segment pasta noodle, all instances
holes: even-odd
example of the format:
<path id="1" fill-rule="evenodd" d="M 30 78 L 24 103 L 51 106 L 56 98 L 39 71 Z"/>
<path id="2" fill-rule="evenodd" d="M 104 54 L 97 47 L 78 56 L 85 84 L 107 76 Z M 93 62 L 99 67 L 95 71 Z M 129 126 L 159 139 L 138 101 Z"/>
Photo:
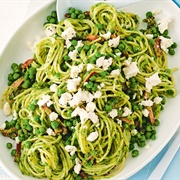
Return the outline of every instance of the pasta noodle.
<path id="1" fill-rule="evenodd" d="M 112 6 L 105 3 L 98 3 L 90 8 L 87 13 L 87 17 L 83 19 L 66 18 L 57 24 L 46 24 L 44 27 L 46 31 L 49 30 L 51 34 L 38 42 L 36 46 L 34 60 L 26 62 L 21 67 L 22 73 L 22 77 L 11 85 L 5 93 L 6 101 L 10 104 L 16 124 L 14 128 L 1 130 L 3 135 L 16 139 L 16 143 L 20 145 L 20 150 L 16 149 L 16 154 L 15 158 L 22 173 L 26 175 L 33 176 L 37 178 L 60 179 L 76 179 L 79 174 L 83 178 L 91 178 L 95 179 L 108 178 L 118 173 L 123 167 L 131 145 L 133 141 L 133 135 L 132 130 L 145 133 L 147 124 L 152 124 L 154 129 L 156 121 L 159 116 L 164 104 L 163 103 L 165 96 L 173 98 L 176 94 L 175 85 L 172 74 L 176 69 L 168 69 L 167 57 L 166 52 L 152 45 L 147 37 L 147 32 L 138 31 L 139 17 L 132 13 L 118 11 Z M 156 49 L 160 54 L 156 54 Z"/>

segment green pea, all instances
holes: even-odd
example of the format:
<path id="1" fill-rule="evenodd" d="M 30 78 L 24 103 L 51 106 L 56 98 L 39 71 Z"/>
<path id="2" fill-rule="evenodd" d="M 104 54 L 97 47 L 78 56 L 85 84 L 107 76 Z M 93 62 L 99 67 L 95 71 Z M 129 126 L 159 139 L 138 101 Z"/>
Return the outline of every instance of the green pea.
<path id="1" fill-rule="evenodd" d="M 66 56 L 65 54 L 64 59 L 66 61 L 70 60 L 70 58 L 67 54 Z"/>
<path id="2" fill-rule="evenodd" d="M 26 128 L 27 131 L 32 131 L 33 129 L 34 128 L 30 125 L 27 125 Z"/>
<path id="3" fill-rule="evenodd" d="M 130 142 L 129 149 L 131 152 L 135 147 L 135 145 L 131 143 Z"/>
<path id="4" fill-rule="evenodd" d="M 91 82 L 92 81 L 96 81 L 96 76 L 92 75 L 94 76 L 92 76 L 89 78 Z"/>
<path id="5" fill-rule="evenodd" d="M 51 126 L 53 129 L 57 129 L 59 126 L 59 122 L 55 121 L 53 121 L 52 123 L 51 121 Z"/>
<path id="6" fill-rule="evenodd" d="M 133 41 L 133 36 L 128 36 L 127 39 L 129 41 Z"/>
<path id="7" fill-rule="evenodd" d="M 159 126 L 160 122 L 158 119 L 155 119 L 155 124 L 153 125 L 158 126 Z"/>
<path id="8" fill-rule="evenodd" d="M 51 18 L 49 22 L 53 24 L 56 23 L 56 19 L 52 17 Z"/>
<path id="9" fill-rule="evenodd" d="M 70 109 L 67 111 L 67 115 L 70 117 L 71 117 L 72 111 L 72 109 Z"/>
<path id="10" fill-rule="evenodd" d="M 152 47 L 155 43 L 154 39 L 149 39 L 149 42 Z"/>
<path id="11" fill-rule="evenodd" d="M 49 16 L 51 15 L 47 16 L 47 21 L 50 22 L 51 16 Z"/>
<path id="12" fill-rule="evenodd" d="M 77 39 L 76 41 L 75 39 L 71 41 L 71 44 L 74 46 L 78 45 L 77 44 Z"/>
<path id="13" fill-rule="evenodd" d="M 25 80 L 22 86 L 22 87 L 26 89 L 30 87 L 32 84 L 33 83 L 29 80 Z"/>
<path id="14" fill-rule="evenodd" d="M 130 125 L 130 129 L 133 130 L 137 127 L 133 124 L 134 125 Z"/>
<path id="15" fill-rule="evenodd" d="M 14 63 L 11 65 L 12 70 L 13 69 L 14 71 L 14 69 L 18 69 L 19 68 L 18 64 Z"/>
<path id="16" fill-rule="evenodd" d="M 13 74 L 11 73 L 9 74 L 8 75 L 8 80 L 10 81 L 14 81 Z"/>
<path id="17" fill-rule="evenodd" d="M 19 136 L 24 134 L 22 129 L 20 129 L 19 128 L 18 133 Z"/>
<path id="18" fill-rule="evenodd" d="M 24 141 L 25 140 L 25 136 L 19 136 L 18 139 L 20 142 Z"/>
<path id="19" fill-rule="evenodd" d="M 90 50 L 91 46 L 87 44 L 85 44 L 83 48 L 86 52 L 87 51 Z"/>
<path id="20" fill-rule="evenodd" d="M 80 54 L 80 51 L 81 53 L 82 47 L 78 47 L 77 50 Z"/>
<path id="21" fill-rule="evenodd" d="M 21 76 L 19 73 L 14 73 L 13 75 L 13 79 L 16 80 Z"/>
<path id="22" fill-rule="evenodd" d="M 174 48 L 172 49 L 177 48 L 177 43 L 175 42 L 171 45 L 171 48 Z"/>
<path id="23" fill-rule="evenodd" d="M 151 139 L 154 140 L 156 139 L 156 135 L 154 134 L 152 134 Z"/>
<path id="24" fill-rule="evenodd" d="M 98 50 L 95 54 L 96 59 L 97 58 L 101 57 L 101 54 Z"/>
<path id="25" fill-rule="evenodd" d="M 45 127 L 40 127 L 39 129 L 40 133 L 45 133 L 46 131 Z"/>
<path id="26" fill-rule="evenodd" d="M 139 46 L 135 46 L 134 48 L 133 46 L 133 50 L 135 53 L 140 51 L 140 47 Z"/>
<path id="27" fill-rule="evenodd" d="M 25 148 L 29 149 L 31 147 L 32 143 L 30 141 L 26 141 L 24 144 Z"/>
<path id="28" fill-rule="evenodd" d="M 97 47 L 95 44 L 92 44 L 91 47 L 91 49 L 95 50 Z"/>
<path id="29" fill-rule="evenodd" d="M 60 77 L 60 73 L 56 73 L 55 75 L 56 77 Z"/>
<path id="30" fill-rule="evenodd" d="M 71 127 L 72 126 L 72 122 L 68 121 L 65 122 L 67 123 L 65 123 L 67 127 Z"/>
<path id="31" fill-rule="evenodd" d="M 20 125 L 16 123 L 15 128 L 18 130 L 21 128 Z"/>
<path id="32" fill-rule="evenodd" d="M 112 105 L 105 105 L 106 112 L 107 111 L 111 111 L 113 109 Z"/>
<path id="33" fill-rule="evenodd" d="M 40 134 L 40 130 L 38 129 L 36 129 L 35 132 L 36 135 L 39 135 Z"/>
<path id="34" fill-rule="evenodd" d="M 82 10 L 76 9 L 75 12 L 77 15 L 80 14 L 82 14 Z"/>
<path id="35" fill-rule="evenodd" d="M 87 87 L 85 88 L 91 89 L 93 87 L 93 83 L 91 81 L 89 82 L 85 85 Z"/>
<path id="36" fill-rule="evenodd" d="M 11 127 L 14 127 L 16 124 L 16 120 L 12 120 L 9 122 Z"/>
<path id="37" fill-rule="evenodd" d="M 100 74 L 102 78 L 106 77 L 106 72 L 104 71 L 100 73 Z"/>
<path id="38" fill-rule="evenodd" d="M 71 16 L 72 19 L 74 19 L 78 16 L 77 15 L 76 13 L 72 13 Z"/>
<path id="39" fill-rule="evenodd" d="M 103 25 L 101 24 L 97 24 L 97 28 L 100 30 L 104 29 L 103 28 Z"/>
<path id="40" fill-rule="evenodd" d="M 64 93 L 65 93 L 65 91 L 59 87 L 57 93 L 59 97 Z"/>
<path id="41" fill-rule="evenodd" d="M 13 156 L 17 155 L 16 154 L 16 149 L 12 149 L 11 154 Z"/>
<path id="42" fill-rule="evenodd" d="M 137 150 L 133 150 L 131 153 L 132 157 L 137 157 L 139 155 L 139 151 Z"/>
<path id="43" fill-rule="evenodd" d="M 125 49 L 125 45 L 121 43 L 120 43 L 118 47 L 120 51 L 123 51 Z"/>
<path id="44" fill-rule="evenodd" d="M 138 144 L 139 147 L 145 147 L 146 144 L 145 141 L 139 141 Z"/>
<path id="45" fill-rule="evenodd" d="M 34 118 L 35 121 L 39 123 L 40 121 L 40 116 L 39 115 L 35 115 Z"/>
<path id="46" fill-rule="evenodd" d="M 8 142 L 6 145 L 8 149 L 11 149 L 12 147 L 12 143 Z"/>
<path id="47" fill-rule="evenodd" d="M 29 110 L 34 111 L 36 109 L 36 105 L 34 104 L 30 104 L 28 107 Z"/>
<path id="48" fill-rule="evenodd" d="M 75 47 L 71 45 L 69 48 L 69 51 L 73 51 L 75 48 Z"/>
<path id="49" fill-rule="evenodd" d="M 169 51 L 168 51 L 170 55 L 174 55 L 175 54 L 175 50 L 172 48 L 170 48 Z"/>
<path id="50" fill-rule="evenodd" d="M 73 12 L 75 12 L 75 8 L 71 7 L 68 9 L 68 11 L 71 15 Z"/>
<path id="51" fill-rule="evenodd" d="M 85 15 L 83 14 L 79 14 L 78 17 L 78 19 L 82 19 L 81 20 L 85 18 Z"/>
<path id="52" fill-rule="evenodd" d="M 150 139 L 151 135 L 152 135 L 151 132 L 146 132 L 145 137 L 147 138 L 145 139 Z"/>
<path id="53" fill-rule="evenodd" d="M 57 16 L 57 12 L 56 11 L 52 11 L 51 14 L 52 17 L 56 18 Z"/>
<path id="54" fill-rule="evenodd" d="M 149 18 L 153 17 L 153 13 L 149 11 L 146 13 L 146 17 Z"/>
<path id="55" fill-rule="evenodd" d="M 110 29 L 111 34 L 114 34 L 115 32 L 115 30 L 114 29 Z"/>
<path id="56" fill-rule="evenodd" d="M 152 126 L 150 125 L 149 125 L 146 127 L 146 131 L 151 131 L 152 130 Z"/>

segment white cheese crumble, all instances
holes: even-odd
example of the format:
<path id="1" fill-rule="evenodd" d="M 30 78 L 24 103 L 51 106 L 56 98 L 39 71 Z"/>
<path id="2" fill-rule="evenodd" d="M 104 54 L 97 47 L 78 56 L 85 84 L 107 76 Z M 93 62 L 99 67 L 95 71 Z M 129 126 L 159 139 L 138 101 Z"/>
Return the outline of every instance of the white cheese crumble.
<path id="1" fill-rule="evenodd" d="M 67 81 L 67 87 L 68 91 L 72 92 L 77 90 L 77 87 L 80 83 L 81 82 L 81 78 L 79 77 L 71 79 L 69 79 Z"/>
<path id="2" fill-rule="evenodd" d="M 75 78 L 78 77 L 79 73 L 81 73 L 83 69 L 83 64 L 79 64 L 78 66 L 71 66 L 70 75 L 71 78 Z"/>
<path id="3" fill-rule="evenodd" d="M 72 112 L 71 117 L 79 116 L 81 121 L 81 124 L 83 124 L 89 119 L 89 115 L 87 111 L 86 113 L 86 110 L 82 108 L 78 107 Z"/>
<path id="4" fill-rule="evenodd" d="M 111 71 L 110 75 L 112 76 L 116 76 L 120 75 L 120 69 L 116 69 L 112 71 Z"/>
<path id="5" fill-rule="evenodd" d="M 171 21 L 172 20 L 168 17 L 164 17 L 164 18 L 158 20 L 157 23 L 160 33 L 163 34 L 166 29 L 168 29 L 168 26 Z"/>
<path id="6" fill-rule="evenodd" d="M 119 44 L 120 40 L 120 36 L 117 36 L 117 37 L 109 40 L 108 43 L 109 46 L 112 47 L 116 48 Z"/>
<path id="7" fill-rule="evenodd" d="M 111 32 L 109 31 L 105 34 L 100 34 L 100 36 L 107 40 L 110 39 L 111 35 Z"/>
<path id="8" fill-rule="evenodd" d="M 54 131 L 50 128 L 49 127 L 46 131 L 48 135 L 53 136 L 55 136 L 56 135 Z"/>
<path id="9" fill-rule="evenodd" d="M 143 109 L 142 112 L 142 114 L 146 117 L 150 116 L 149 115 L 149 111 L 147 109 Z"/>
<path id="10" fill-rule="evenodd" d="M 56 28 L 50 25 L 46 27 L 45 32 L 45 33 L 47 37 L 53 36 L 56 32 Z"/>
<path id="11" fill-rule="evenodd" d="M 15 141 L 17 145 L 18 144 L 20 143 L 19 138 L 19 136 L 15 137 Z"/>
<path id="12" fill-rule="evenodd" d="M 96 107 L 95 103 L 94 102 L 91 102 L 87 103 L 86 107 L 86 111 L 89 112 L 94 112 L 94 111 Z"/>
<path id="13" fill-rule="evenodd" d="M 113 61 L 113 59 L 111 58 L 107 59 L 106 60 L 104 56 L 101 57 L 96 60 L 96 66 L 100 68 L 102 67 L 102 69 L 106 71 L 107 69 L 108 71 L 108 67 L 110 67 Z"/>
<path id="14" fill-rule="evenodd" d="M 5 102 L 4 106 L 3 104 L 3 108 L 2 111 L 3 109 L 3 114 L 6 116 L 10 115 L 12 112 L 10 105 L 8 102 Z"/>
<path id="15" fill-rule="evenodd" d="M 57 85 L 56 84 L 52 84 L 50 87 L 50 91 L 52 92 L 56 92 L 57 88 Z"/>
<path id="16" fill-rule="evenodd" d="M 49 116 L 50 120 L 50 121 L 54 121 L 58 118 L 58 114 L 55 112 L 51 112 Z"/>
<path id="17" fill-rule="evenodd" d="M 146 150 L 147 148 L 147 150 L 151 148 L 151 147 L 148 143 L 145 147 Z"/>
<path id="18" fill-rule="evenodd" d="M 77 150 L 77 148 L 75 146 L 71 145 L 67 145 L 66 144 L 65 149 L 68 153 L 70 153 L 71 156 L 73 156 Z"/>
<path id="19" fill-rule="evenodd" d="M 30 49 L 34 54 L 36 50 L 36 46 L 42 38 L 41 36 L 36 36 L 35 38 L 35 42 L 33 42 L 27 41 L 26 44 L 27 48 Z"/>
<path id="20" fill-rule="evenodd" d="M 77 174 L 79 174 L 81 170 L 82 164 L 81 166 L 81 162 L 79 158 L 75 158 L 75 161 L 76 163 L 74 167 L 74 172 Z"/>
<path id="21" fill-rule="evenodd" d="M 94 67 L 94 65 L 92 64 L 87 64 L 87 71 L 91 71 Z"/>
<path id="22" fill-rule="evenodd" d="M 162 10 L 160 9 L 155 9 L 151 12 L 155 15 L 162 13 Z"/>
<path id="23" fill-rule="evenodd" d="M 72 98 L 69 102 L 69 105 L 72 107 L 79 105 L 81 102 L 86 102 L 87 103 L 92 101 L 94 97 L 91 93 L 87 91 L 82 91 L 80 88 L 77 93 L 74 94 Z"/>
<path id="24" fill-rule="evenodd" d="M 153 87 L 154 86 L 159 85 L 157 84 L 161 83 L 161 80 L 158 74 L 159 73 L 156 73 L 154 74 L 148 78 L 145 78 L 146 81 L 145 86 L 148 92 L 150 92 Z"/>
<path id="25" fill-rule="evenodd" d="M 159 36 L 160 40 L 161 40 L 160 45 L 161 49 L 167 53 L 168 53 L 168 48 L 173 44 L 173 40 L 168 38 L 162 37 L 164 36 Z"/>
<path id="26" fill-rule="evenodd" d="M 63 39 L 71 39 L 76 36 L 76 31 L 72 28 L 74 27 L 71 27 L 67 28 L 64 32 L 63 31 L 61 35 Z"/>
<path id="27" fill-rule="evenodd" d="M 4 130 L 6 127 L 6 123 L 5 122 L 0 125 L 0 130 Z"/>
<path id="28" fill-rule="evenodd" d="M 99 136 L 97 131 L 93 132 L 92 132 L 88 135 L 87 140 L 91 142 L 95 141 L 98 137 Z"/>
<path id="29" fill-rule="evenodd" d="M 159 104 L 162 100 L 162 98 L 158 96 L 159 97 L 155 97 L 154 100 L 155 105 L 156 104 Z"/>
<path id="30" fill-rule="evenodd" d="M 153 101 L 149 99 L 147 100 L 145 100 L 141 101 L 140 105 L 146 106 L 149 107 L 153 105 Z"/>
<path id="31" fill-rule="evenodd" d="M 152 39 L 153 38 L 153 34 L 146 34 L 147 39 Z"/>
<path id="32" fill-rule="evenodd" d="M 126 108 L 125 106 L 124 111 L 122 115 L 124 117 L 132 114 L 132 112 L 127 106 Z"/>
<path id="33" fill-rule="evenodd" d="M 50 102 L 50 96 L 48 95 L 43 95 L 40 100 L 39 99 L 37 103 L 40 107 L 41 106 L 45 105 L 49 100 Z"/>
<path id="34" fill-rule="evenodd" d="M 135 129 L 134 129 L 132 130 L 131 131 L 131 135 L 134 136 L 139 132 Z"/>
<path id="35" fill-rule="evenodd" d="M 97 126 L 99 125 L 99 119 L 97 115 L 96 116 L 95 112 L 89 112 L 88 115 L 90 120 Z"/>
<path id="36" fill-rule="evenodd" d="M 130 62 L 130 64 L 126 67 L 123 68 L 123 69 L 126 79 L 128 79 L 135 76 L 139 73 L 139 68 L 137 67 L 137 63 L 135 62 Z"/>
<path id="37" fill-rule="evenodd" d="M 18 118 L 18 114 L 16 110 L 14 110 L 13 113 L 13 120 L 16 120 Z"/>
<path id="38" fill-rule="evenodd" d="M 68 55 L 72 60 L 76 60 L 78 52 L 75 48 L 74 50 L 69 52 Z"/>
<path id="39" fill-rule="evenodd" d="M 118 113 L 117 109 L 113 109 L 108 113 L 110 117 L 114 119 L 116 116 L 117 118 Z"/>
<path id="40" fill-rule="evenodd" d="M 66 92 L 66 93 L 61 94 L 61 96 L 59 100 L 59 103 L 64 106 L 66 106 L 68 102 L 72 99 L 72 95 L 70 93 Z"/>
<path id="41" fill-rule="evenodd" d="M 75 48 L 76 50 L 80 47 L 83 47 L 84 45 L 82 42 L 82 40 L 78 40 L 80 41 L 77 41 L 77 44 Z"/>
<path id="42" fill-rule="evenodd" d="M 122 120 L 118 119 L 117 120 L 117 124 L 121 125 L 119 126 L 122 127 Z"/>
<path id="43" fill-rule="evenodd" d="M 96 91 L 94 94 L 94 98 L 96 99 L 101 97 L 102 93 L 101 91 Z"/>

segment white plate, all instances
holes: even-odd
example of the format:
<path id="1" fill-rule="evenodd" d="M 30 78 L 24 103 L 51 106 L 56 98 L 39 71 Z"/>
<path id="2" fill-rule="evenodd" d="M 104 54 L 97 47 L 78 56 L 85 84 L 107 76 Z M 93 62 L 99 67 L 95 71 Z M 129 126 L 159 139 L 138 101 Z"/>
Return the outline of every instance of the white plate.
<path id="1" fill-rule="evenodd" d="M 144 148 L 140 150 L 140 156 L 136 158 L 132 158 L 129 156 L 126 161 L 123 169 L 118 175 L 110 180 L 126 179 L 134 174 L 142 168 L 148 163 L 159 153 L 172 137 L 180 124 L 180 115 L 179 111 L 180 103 L 180 81 L 178 81 L 178 77 L 180 77 L 180 70 L 174 73 L 175 80 L 177 91 L 177 95 L 174 99 L 169 99 L 166 104 L 165 109 L 162 113 L 160 117 L 161 124 L 158 128 L 157 136 L 157 140 L 149 142 L 151 148 L 147 150 Z M 5 48 L 3 52 L 0 57 L 0 75 L 1 79 L 0 84 L 0 96 L 7 87 L 7 76 L 10 71 L 10 66 L 13 61 L 19 63 L 24 61 L 32 56 L 31 52 L 26 48 L 26 41 L 34 41 L 36 35 L 44 35 L 43 28 L 43 24 L 46 20 L 47 15 L 53 10 L 55 9 L 55 1 L 47 3 L 47 4 L 32 15 L 18 30 L 13 36 Z M 179 59 L 180 55 L 180 38 L 179 34 L 180 20 L 180 10 L 173 2 L 169 1 L 164 1 L 163 3 L 158 1 L 147 1 L 134 4 L 122 9 L 126 11 L 137 13 L 140 17 L 144 18 L 147 11 L 151 11 L 155 9 L 162 9 L 164 14 L 165 14 L 173 20 L 170 24 L 170 36 L 176 41 L 179 46 L 176 50 L 176 56 L 169 56 L 169 67 L 180 67 L 180 63 Z M 33 178 L 22 175 L 18 168 L 16 163 L 14 163 L 9 151 L 4 144 L 10 140 L 0 135 L 0 164 L 9 175 L 14 179 L 26 179 L 24 180 L 35 179 Z M 7 119 L 0 110 L 0 125 Z"/>

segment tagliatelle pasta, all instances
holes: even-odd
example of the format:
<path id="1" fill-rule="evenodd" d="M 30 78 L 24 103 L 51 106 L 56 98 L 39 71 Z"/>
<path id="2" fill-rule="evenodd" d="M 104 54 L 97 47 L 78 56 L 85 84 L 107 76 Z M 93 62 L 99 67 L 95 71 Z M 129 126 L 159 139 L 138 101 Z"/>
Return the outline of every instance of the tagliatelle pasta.
<path id="1" fill-rule="evenodd" d="M 168 69 L 167 56 L 166 52 L 161 49 L 160 44 L 160 38 L 165 34 L 153 35 L 150 28 L 142 31 L 138 30 L 139 19 L 138 15 L 126 12 L 118 11 L 111 5 L 104 3 L 99 3 L 91 7 L 89 11 L 85 12 L 85 18 L 67 18 L 61 21 L 57 24 L 47 24 L 44 26 L 47 36 L 39 41 L 36 45 L 34 57 L 23 64 L 19 66 L 21 71 L 21 76 L 9 86 L 3 97 L 11 109 L 14 119 L 10 122 L 6 122 L 6 127 L 1 129 L 2 134 L 16 140 L 17 147 L 16 149 L 15 160 L 23 174 L 38 178 L 59 179 L 98 179 L 111 177 L 122 170 L 124 163 L 133 144 L 137 143 L 140 148 L 145 146 L 145 139 L 154 139 L 155 126 L 159 123 L 158 118 L 165 102 L 165 97 L 174 97 L 176 94 L 175 86 L 172 73 L 177 69 Z M 153 16 L 149 15 L 146 19 L 148 23 L 152 21 L 156 23 Z M 149 33 L 153 36 L 149 38 Z M 173 44 L 170 42 L 169 48 Z M 170 40 L 170 38 L 163 37 Z"/>

